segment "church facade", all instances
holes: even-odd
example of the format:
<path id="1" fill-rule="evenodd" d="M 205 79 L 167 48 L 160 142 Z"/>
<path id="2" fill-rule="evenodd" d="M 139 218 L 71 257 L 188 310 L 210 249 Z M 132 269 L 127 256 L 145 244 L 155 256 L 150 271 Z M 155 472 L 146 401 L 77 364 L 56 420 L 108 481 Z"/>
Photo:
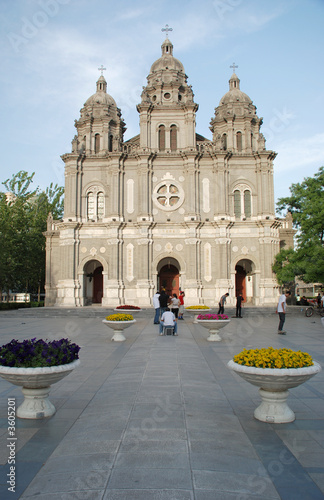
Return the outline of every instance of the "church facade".
<path id="1" fill-rule="evenodd" d="M 277 302 L 278 286 L 271 267 L 280 247 L 280 220 L 275 216 L 273 166 L 276 153 L 265 148 L 265 139 L 260 130 L 262 123 L 251 100 L 240 88 L 240 80 L 234 72 L 229 81 L 229 90 L 221 99 L 210 124 L 212 139 L 207 139 L 196 132 L 196 113 L 198 109 L 182 63 L 173 56 L 173 45 L 167 37 L 162 46 L 162 55 L 152 66 L 137 109 L 140 120 L 140 134 L 124 142 L 125 123 L 115 101 L 107 92 L 107 84 L 103 74 L 99 77 L 95 94 L 86 101 L 75 124 L 77 134 L 72 142 L 72 151 L 62 156 L 65 166 L 65 193 L 64 220 L 55 222 L 49 215 L 46 236 L 46 306 L 83 306 L 94 304 L 111 307 L 124 304 L 151 306 L 155 291 L 164 287 L 169 294 L 185 290 L 186 305 L 204 304 L 210 306 L 217 304 L 221 295 L 229 291 L 229 303 L 233 303 L 238 292 L 242 292 L 247 302 L 257 305 L 269 305 Z"/>

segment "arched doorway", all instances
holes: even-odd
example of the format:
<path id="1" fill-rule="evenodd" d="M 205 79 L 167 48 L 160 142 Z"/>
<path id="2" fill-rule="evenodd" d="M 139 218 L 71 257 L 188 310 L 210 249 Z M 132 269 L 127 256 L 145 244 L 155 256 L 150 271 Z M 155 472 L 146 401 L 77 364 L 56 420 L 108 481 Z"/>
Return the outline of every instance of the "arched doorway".
<path id="1" fill-rule="evenodd" d="M 177 260 L 172 258 L 166 258 L 161 260 L 158 266 L 158 277 L 157 275 L 158 283 L 158 289 L 160 290 L 164 287 L 167 295 L 172 296 L 173 292 L 179 295 L 179 288 L 180 268 L 179 264 Z"/>
<path id="2" fill-rule="evenodd" d="M 235 278 L 235 296 L 237 297 L 240 292 L 242 294 L 245 302 L 253 302 L 253 262 L 247 259 L 242 259 L 236 264 L 235 271 L 236 271 Z"/>
<path id="3" fill-rule="evenodd" d="M 101 304 L 103 295 L 103 266 L 99 261 L 95 260 L 91 260 L 86 264 L 84 269 L 85 281 L 85 305 L 96 304 Z"/>

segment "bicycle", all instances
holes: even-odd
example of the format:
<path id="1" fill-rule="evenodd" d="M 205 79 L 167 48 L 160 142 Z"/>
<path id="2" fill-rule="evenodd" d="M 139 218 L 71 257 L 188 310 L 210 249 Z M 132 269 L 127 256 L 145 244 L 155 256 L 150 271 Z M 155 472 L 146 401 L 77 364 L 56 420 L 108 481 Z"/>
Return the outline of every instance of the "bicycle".
<path id="1" fill-rule="evenodd" d="M 305 315 L 306 317 L 310 317 L 314 315 L 314 313 L 318 314 L 322 317 L 324 317 L 324 307 L 319 307 L 317 308 L 313 306 L 307 306 L 305 310 Z"/>

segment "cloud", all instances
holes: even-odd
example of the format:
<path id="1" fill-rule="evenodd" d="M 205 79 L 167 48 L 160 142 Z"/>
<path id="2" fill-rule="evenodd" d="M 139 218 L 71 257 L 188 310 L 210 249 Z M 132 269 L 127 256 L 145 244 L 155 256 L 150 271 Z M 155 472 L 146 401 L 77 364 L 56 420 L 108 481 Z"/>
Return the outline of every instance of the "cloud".
<path id="1" fill-rule="evenodd" d="M 307 168 L 311 165 L 318 165 L 318 168 L 324 164 L 324 133 L 318 133 L 313 136 L 302 139 L 290 139 L 282 143 L 278 143 L 276 148 L 279 154 L 275 164 L 280 165 L 280 171 L 292 171 L 303 166 L 305 169 L 305 176 L 307 173 Z"/>
<path id="2" fill-rule="evenodd" d="M 213 0 L 212 3 L 214 11 L 215 19 L 221 32 L 228 32 L 229 28 L 237 34 L 242 33 L 250 33 L 261 30 L 265 25 L 284 14 L 288 10 L 293 7 L 295 0 L 293 0 L 293 4 L 288 2 L 285 4 L 276 2 L 266 3 L 250 1 L 236 0 Z"/>
<path id="3" fill-rule="evenodd" d="M 123 10 L 121 14 L 118 15 L 116 20 L 132 20 L 136 19 L 140 17 L 147 16 L 147 8 L 136 8 L 138 9 Z"/>

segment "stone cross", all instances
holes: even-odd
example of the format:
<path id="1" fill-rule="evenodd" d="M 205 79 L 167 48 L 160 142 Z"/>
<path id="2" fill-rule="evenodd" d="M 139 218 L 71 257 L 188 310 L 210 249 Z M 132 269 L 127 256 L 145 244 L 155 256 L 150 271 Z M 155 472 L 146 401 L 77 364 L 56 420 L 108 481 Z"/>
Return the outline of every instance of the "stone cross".
<path id="1" fill-rule="evenodd" d="M 107 69 L 103 67 L 103 66 L 102 64 L 100 68 L 97 69 L 100 71 L 101 71 L 101 76 L 103 76 L 103 71 L 104 71 Z"/>
<path id="2" fill-rule="evenodd" d="M 173 31 L 173 29 L 168 27 L 170 26 L 167 24 L 164 26 L 166 27 L 161 29 L 162 32 L 166 32 L 166 36 L 168 39 L 168 33 L 169 31 Z"/>
<path id="3" fill-rule="evenodd" d="M 237 64 L 236 66 L 234 62 L 233 61 L 233 65 L 230 66 L 230 68 L 233 68 L 233 73 L 235 73 L 235 68 L 238 68 Z"/>

